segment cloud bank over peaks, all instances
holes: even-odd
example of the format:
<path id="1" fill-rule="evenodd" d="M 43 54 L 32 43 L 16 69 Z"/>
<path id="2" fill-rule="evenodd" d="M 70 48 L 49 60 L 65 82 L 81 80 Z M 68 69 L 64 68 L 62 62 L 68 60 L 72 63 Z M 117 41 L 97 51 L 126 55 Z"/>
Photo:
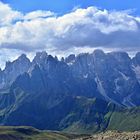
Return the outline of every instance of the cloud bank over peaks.
<path id="1" fill-rule="evenodd" d="M 65 55 L 69 53 L 76 53 L 79 51 L 81 52 L 87 50 L 91 51 L 93 49 L 97 48 L 101 48 L 105 50 L 119 50 L 130 51 L 138 51 L 140 48 L 140 37 L 139 39 L 140 31 L 140 17 L 136 17 L 132 15 L 129 11 L 110 11 L 103 9 L 103 10 L 96 7 L 89 7 L 85 9 L 78 8 L 64 15 L 60 16 L 50 11 L 45 11 L 39 10 L 24 14 L 11 8 L 9 5 L 0 2 L 0 51 L 5 53 L 0 53 L 0 61 L 8 59 L 11 55 L 23 53 L 33 53 L 37 51 L 45 50 L 50 53 L 58 55 Z"/>

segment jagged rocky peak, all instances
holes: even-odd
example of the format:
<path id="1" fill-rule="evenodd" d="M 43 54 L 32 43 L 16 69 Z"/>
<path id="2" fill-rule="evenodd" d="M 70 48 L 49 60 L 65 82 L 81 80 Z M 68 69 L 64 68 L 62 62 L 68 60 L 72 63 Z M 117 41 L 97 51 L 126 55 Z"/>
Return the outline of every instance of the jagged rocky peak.
<path id="1" fill-rule="evenodd" d="M 58 57 L 57 56 L 53 57 L 56 58 L 54 59 L 58 61 Z"/>
<path id="2" fill-rule="evenodd" d="M 42 61 L 45 61 L 47 59 L 48 55 L 46 51 L 42 51 L 44 52 L 37 52 L 35 57 L 34 58 L 32 62 L 34 63 L 32 64 L 40 64 L 44 62 Z"/>
<path id="3" fill-rule="evenodd" d="M 99 67 L 103 67 L 103 66 L 106 62 L 105 63 L 106 59 L 106 53 L 103 52 L 105 51 L 98 49 L 97 50 L 93 50 L 95 51 L 91 54 L 92 57 L 90 61 L 92 60 L 94 65 L 98 67 L 99 65 Z"/>
<path id="4" fill-rule="evenodd" d="M 17 60 L 13 61 L 19 63 L 19 64 L 23 64 L 28 65 L 29 68 L 31 61 L 30 63 L 30 59 L 25 55 L 27 54 L 23 54 L 19 56 Z"/>
<path id="5" fill-rule="evenodd" d="M 119 62 L 125 62 L 126 64 L 126 62 L 130 63 L 131 59 L 128 54 L 128 53 L 121 51 L 118 51 L 109 53 L 111 55 Z"/>
<path id="6" fill-rule="evenodd" d="M 7 62 L 6 63 L 5 69 L 3 71 L 2 82 L 0 82 L 0 84 L 1 88 L 6 87 L 11 85 L 11 84 L 17 77 L 18 76 L 29 70 L 31 63 L 29 59 L 27 58 L 25 54 L 22 54 L 22 55 L 17 58 L 17 59 L 12 62 L 9 61 Z"/>
<path id="7" fill-rule="evenodd" d="M 115 65 L 114 64 L 115 68 L 116 69 L 120 72 L 126 75 L 126 76 L 133 77 L 134 73 L 134 71 L 133 73 L 131 66 L 132 68 L 132 61 L 128 54 L 129 53 L 123 52 L 111 52 L 110 55 L 112 56 L 112 60 L 114 57 L 114 62 L 113 62 Z"/>
<path id="8" fill-rule="evenodd" d="M 48 55 L 45 67 L 46 68 L 47 68 L 49 64 L 50 67 L 50 65 L 54 65 L 57 64 L 58 60 L 59 59 L 57 59 L 51 55 Z"/>
<path id="9" fill-rule="evenodd" d="M 56 61 L 57 59 L 51 55 L 48 55 L 48 56 L 47 60 L 50 61 Z"/>
<path id="10" fill-rule="evenodd" d="M 134 66 L 140 66 L 140 52 L 139 52 L 137 53 L 136 53 L 135 57 L 132 59 Z"/>
<path id="11" fill-rule="evenodd" d="M 6 66 L 8 66 L 14 63 L 26 61 L 30 62 L 31 61 L 27 58 L 26 54 L 21 54 L 17 59 L 11 62 L 12 61 L 7 61 L 6 64 Z"/>
<path id="12" fill-rule="evenodd" d="M 27 54 L 21 54 L 18 58 L 18 60 L 29 60 L 26 55 Z"/>
<path id="13" fill-rule="evenodd" d="M 100 71 L 106 64 L 106 55 L 107 57 L 106 53 L 103 52 L 105 51 L 98 49 L 97 50 L 93 50 L 95 51 L 91 54 L 91 59 L 89 60 L 94 62 L 93 63 L 95 66 L 95 68 L 96 66 L 98 70 L 98 67 Z"/>
<path id="14" fill-rule="evenodd" d="M 69 64 L 69 63 L 73 63 L 75 60 L 76 56 L 73 54 L 69 55 L 69 56 L 65 58 L 65 62 Z"/>
<path id="15" fill-rule="evenodd" d="M 94 50 L 92 54 L 96 57 L 105 57 L 106 54 L 105 54 L 103 50 L 97 49 L 95 50 Z"/>
<path id="16" fill-rule="evenodd" d="M 38 52 L 36 53 L 36 57 L 40 58 L 41 59 L 46 58 L 48 55 L 46 51 L 41 51 L 43 52 Z"/>
<path id="17" fill-rule="evenodd" d="M 42 67 L 43 66 L 47 67 L 45 66 L 49 63 L 48 62 L 52 61 L 53 62 L 59 61 L 58 60 L 58 58 L 56 57 L 51 56 L 53 55 L 48 55 L 46 51 L 42 51 L 44 52 L 37 52 L 35 58 L 34 56 L 33 62 L 32 60 L 33 65 L 37 65 L 36 64 Z"/>
<path id="18" fill-rule="evenodd" d="M 17 63 L 21 65 L 22 64 L 29 67 L 31 63 L 29 58 L 27 58 L 26 54 L 23 54 L 19 56 L 17 60 L 16 60 L 12 62 L 16 64 Z"/>
<path id="19" fill-rule="evenodd" d="M 87 63 L 88 59 L 90 58 L 90 54 L 88 53 L 80 53 L 80 54 L 76 56 L 75 60 L 76 62 L 79 61 L 83 63 Z"/>
<path id="20" fill-rule="evenodd" d="M 45 70 L 47 73 L 49 69 L 51 71 L 50 69 L 52 65 L 53 66 L 56 65 L 58 61 L 58 58 L 56 57 L 51 56 L 53 55 L 49 55 L 44 51 L 42 52 L 41 52 L 36 53 L 36 55 L 33 60 L 32 62 L 32 66 L 29 71 L 31 72 L 34 68 L 34 65 L 38 65 L 40 69 Z"/>
<path id="21" fill-rule="evenodd" d="M 12 62 L 8 61 L 7 63 L 6 61 L 6 66 L 4 71 L 6 72 L 9 71 L 22 71 L 20 72 L 25 71 L 28 69 L 29 69 L 30 65 L 30 61 L 25 54 L 22 54 L 22 55 L 17 58 L 17 59 Z"/>

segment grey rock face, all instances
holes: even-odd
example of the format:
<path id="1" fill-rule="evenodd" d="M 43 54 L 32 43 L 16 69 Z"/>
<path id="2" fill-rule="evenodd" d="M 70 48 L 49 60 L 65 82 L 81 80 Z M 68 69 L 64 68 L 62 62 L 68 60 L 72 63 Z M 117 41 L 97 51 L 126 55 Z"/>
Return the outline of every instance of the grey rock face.
<path id="1" fill-rule="evenodd" d="M 14 80 L 16 80 L 17 77 L 25 72 L 27 72 L 30 67 L 31 64 L 29 59 L 27 58 L 25 54 L 22 54 L 18 59 L 12 62 L 6 62 L 6 66 L 4 70 L 0 72 L 0 88 L 6 88 L 10 86 Z"/>
<path id="2" fill-rule="evenodd" d="M 60 61 L 56 58 L 58 57 L 53 57 L 45 52 L 41 52 L 37 53 L 35 57 L 31 63 L 28 58 L 24 55 L 22 55 L 16 60 L 12 62 L 7 62 L 5 69 L 0 71 L 0 89 L 10 86 L 13 82 L 12 89 L 17 86 L 22 88 L 26 91 L 32 92 L 39 93 L 45 92 L 49 94 L 55 93 L 56 95 L 61 93 L 63 95 L 67 95 L 91 97 L 91 98 L 96 97 L 103 99 L 107 101 L 110 101 L 116 104 L 127 106 L 135 106 L 140 105 L 140 93 L 139 95 L 140 89 L 140 53 L 137 53 L 133 59 L 130 58 L 127 53 L 123 52 L 117 52 L 105 53 L 101 50 L 95 50 L 92 54 L 85 53 L 77 55 L 79 56 L 71 55 L 64 59 L 66 60 Z M 23 88 L 24 84 L 26 88 Z M 28 74 L 23 74 L 26 72 Z"/>
<path id="3" fill-rule="evenodd" d="M 132 59 L 124 52 L 119 52 L 105 53 L 101 50 L 96 50 L 92 53 L 83 53 L 76 56 L 72 55 L 64 59 L 60 60 L 44 52 L 37 53 L 32 62 L 24 55 L 22 55 L 16 60 L 12 62 L 7 62 L 5 69 L 0 71 L 0 109 L 4 110 L 0 115 L 0 124 L 13 125 L 30 125 L 44 129 L 53 129 L 62 130 L 74 124 L 87 126 L 93 124 L 93 128 L 94 132 L 106 129 L 111 113 L 116 109 L 116 105 L 119 108 L 127 107 L 135 107 L 140 105 L 140 60 L 139 53 Z"/>

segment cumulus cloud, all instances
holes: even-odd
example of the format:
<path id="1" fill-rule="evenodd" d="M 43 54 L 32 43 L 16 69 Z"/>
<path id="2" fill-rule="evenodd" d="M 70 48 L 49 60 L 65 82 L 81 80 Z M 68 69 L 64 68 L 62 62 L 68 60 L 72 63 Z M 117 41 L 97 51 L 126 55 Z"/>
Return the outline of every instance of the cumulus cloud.
<path id="1" fill-rule="evenodd" d="M 29 13 L 24 16 L 24 19 L 27 20 L 32 20 L 38 18 L 46 18 L 52 16 L 54 16 L 56 14 L 50 11 L 46 11 L 38 10 L 36 11 L 34 11 Z"/>
<path id="2" fill-rule="evenodd" d="M 16 20 L 20 19 L 21 17 L 22 19 L 22 14 L 20 12 L 12 10 L 9 6 L 10 5 L 4 4 L 1 2 L 0 3 L 0 27 L 5 25 L 9 25 L 10 24 Z"/>
<path id="3" fill-rule="evenodd" d="M 43 11 L 39 10 L 24 14 L 18 11 L 11 9 L 9 5 L 0 2 L 0 51 L 3 49 L 7 50 L 8 54 L 14 50 L 16 50 L 16 54 L 21 52 L 32 53 L 36 51 L 46 50 L 50 53 L 56 54 L 68 54 L 68 52 L 76 53 L 78 50 L 83 51 L 87 50 L 91 51 L 93 49 L 98 48 L 102 48 L 107 50 L 111 50 L 115 49 L 119 50 L 123 48 L 124 50 L 129 51 L 139 50 L 140 44 L 140 37 L 139 39 L 140 31 L 140 17 L 136 17 L 131 15 L 130 11 L 113 11 L 103 10 L 96 7 L 89 7 L 85 9 L 78 8 L 66 14 L 61 16 L 57 16 L 53 12 L 49 11 Z"/>

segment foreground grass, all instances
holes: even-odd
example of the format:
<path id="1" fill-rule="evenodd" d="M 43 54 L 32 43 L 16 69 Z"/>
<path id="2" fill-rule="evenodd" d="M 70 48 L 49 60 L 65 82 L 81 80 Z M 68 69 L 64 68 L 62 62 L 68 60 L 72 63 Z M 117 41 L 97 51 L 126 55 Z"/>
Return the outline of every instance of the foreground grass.
<path id="1" fill-rule="evenodd" d="M 0 127 L 0 140 L 70 140 L 75 138 L 78 137 L 78 136 L 70 134 L 63 133 L 59 132 L 55 131 L 57 132 L 47 131 L 41 131 L 31 127 L 10 127 L 2 126 L 4 127 Z"/>

